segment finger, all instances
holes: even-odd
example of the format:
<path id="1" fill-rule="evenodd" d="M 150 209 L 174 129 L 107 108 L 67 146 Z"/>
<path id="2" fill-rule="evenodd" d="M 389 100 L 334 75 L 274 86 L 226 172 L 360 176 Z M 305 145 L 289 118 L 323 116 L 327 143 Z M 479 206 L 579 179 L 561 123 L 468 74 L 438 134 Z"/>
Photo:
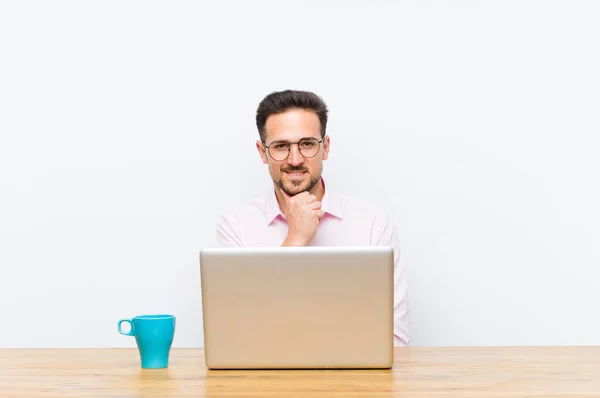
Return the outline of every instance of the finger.
<path id="1" fill-rule="evenodd" d="M 315 201 L 315 202 L 308 203 L 311 209 L 316 210 L 320 209 L 322 205 L 323 204 L 319 201 Z"/>
<path id="2" fill-rule="evenodd" d="M 308 191 L 304 191 L 299 193 L 292 198 L 291 199 L 302 205 L 305 204 L 311 203 L 317 198 L 313 195 L 311 195 Z"/>
<path id="3" fill-rule="evenodd" d="M 322 210 L 315 210 L 315 216 L 318 220 L 322 220 L 321 219 L 324 215 L 324 211 Z"/>
<path id="4" fill-rule="evenodd" d="M 312 203 L 316 201 L 317 201 L 317 199 L 315 195 L 309 194 L 306 196 L 305 203 Z M 306 190 L 305 192 L 307 192 Z"/>

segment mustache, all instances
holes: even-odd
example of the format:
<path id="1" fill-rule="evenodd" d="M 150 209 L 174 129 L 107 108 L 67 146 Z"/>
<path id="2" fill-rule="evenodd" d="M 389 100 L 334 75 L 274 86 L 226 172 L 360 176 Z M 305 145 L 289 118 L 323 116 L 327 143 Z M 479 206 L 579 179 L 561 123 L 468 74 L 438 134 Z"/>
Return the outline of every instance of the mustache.
<path id="1" fill-rule="evenodd" d="M 303 171 L 308 172 L 308 170 L 307 168 L 298 166 L 299 167 L 287 166 L 289 167 L 282 168 L 281 171 L 286 172 Z"/>

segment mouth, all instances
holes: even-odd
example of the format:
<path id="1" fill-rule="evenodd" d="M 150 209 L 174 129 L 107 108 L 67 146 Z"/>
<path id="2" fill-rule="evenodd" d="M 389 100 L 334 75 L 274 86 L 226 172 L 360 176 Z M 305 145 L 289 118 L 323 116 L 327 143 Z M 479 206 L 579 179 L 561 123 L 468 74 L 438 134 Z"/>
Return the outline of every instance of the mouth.
<path id="1" fill-rule="evenodd" d="M 301 171 L 295 170 L 293 171 L 286 171 L 284 172 L 288 177 L 289 178 L 293 180 L 300 179 L 304 178 L 308 173 L 307 171 Z"/>

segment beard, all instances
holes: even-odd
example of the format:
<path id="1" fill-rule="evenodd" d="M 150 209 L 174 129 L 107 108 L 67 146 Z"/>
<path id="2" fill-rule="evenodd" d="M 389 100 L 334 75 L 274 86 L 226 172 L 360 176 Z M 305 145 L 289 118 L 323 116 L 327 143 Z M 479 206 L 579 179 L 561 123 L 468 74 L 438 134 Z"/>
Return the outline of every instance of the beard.
<path id="1" fill-rule="evenodd" d="M 295 180 L 284 183 L 282 176 L 278 179 L 273 179 L 273 182 L 289 196 L 293 196 L 305 191 L 310 191 L 316 184 L 320 179 L 320 175 L 314 176 L 308 173 L 307 169 L 301 167 L 293 168 L 295 167 L 291 167 L 281 170 L 283 176 L 285 172 L 298 171 L 305 171 L 309 177 L 308 181 L 304 179 L 301 181 L 295 181 Z"/>

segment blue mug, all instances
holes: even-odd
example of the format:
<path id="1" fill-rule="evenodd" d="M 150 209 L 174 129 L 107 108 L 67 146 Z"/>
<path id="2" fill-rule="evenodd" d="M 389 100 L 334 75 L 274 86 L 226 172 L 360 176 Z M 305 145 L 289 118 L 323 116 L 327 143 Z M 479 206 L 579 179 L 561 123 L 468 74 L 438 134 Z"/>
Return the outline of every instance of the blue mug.
<path id="1" fill-rule="evenodd" d="M 169 356 L 175 330 L 175 316 L 171 315 L 161 314 L 159 315 L 146 315 L 136 316 L 131 319 L 120 319 L 117 326 L 119 333 L 129 336 L 135 336 L 136 342 L 140 355 L 142 368 L 168 368 Z M 130 331 L 126 332 L 122 330 L 121 325 L 125 322 L 130 323 Z"/>

